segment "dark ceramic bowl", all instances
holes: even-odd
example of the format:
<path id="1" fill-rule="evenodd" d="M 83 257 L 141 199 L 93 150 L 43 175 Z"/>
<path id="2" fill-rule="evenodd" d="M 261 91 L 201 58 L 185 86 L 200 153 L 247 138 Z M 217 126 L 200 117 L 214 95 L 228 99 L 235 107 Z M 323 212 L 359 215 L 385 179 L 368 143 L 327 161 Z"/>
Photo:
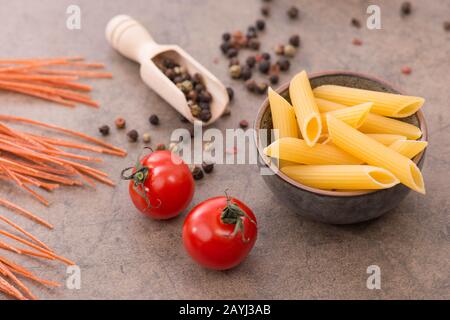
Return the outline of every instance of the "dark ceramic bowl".
<path id="1" fill-rule="evenodd" d="M 255 123 L 255 137 L 261 166 L 267 168 L 274 174 L 262 175 L 263 179 L 272 192 L 294 211 L 303 217 L 330 224 L 351 224 L 370 220 L 380 216 L 399 205 L 411 190 L 401 183 L 389 189 L 370 191 L 352 191 L 344 192 L 330 191 L 313 188 L 302 184 L 290 178 L 278 170 L 268 157 L 263 154 L 264 147 L 271 143 L 270 133 L 263 132 L 259 129 L 272 129 L 272 119 L 268 99 L 265 99 L 260 108 Z M 321 85 L 330 84 L 393 93 L 402 93 L 387 83 L 370 76 L 355 73 L 338 71 L 321 73 L 310 75 L 310 81 L 313 88 Z M 402 120 L 420 127 L 423 133 L 421 140 L 427 141 L 427 129 L 423 113 L 419 111 L 415 114 Z M 288 92 L 289 82 L 275 90 L 289 100 Z M 420 169 L 423 165 L 425 156 L 425 150 L 413 159 Z M 263 134 L 267 134 L 265 139 L 261 139 Z"/>

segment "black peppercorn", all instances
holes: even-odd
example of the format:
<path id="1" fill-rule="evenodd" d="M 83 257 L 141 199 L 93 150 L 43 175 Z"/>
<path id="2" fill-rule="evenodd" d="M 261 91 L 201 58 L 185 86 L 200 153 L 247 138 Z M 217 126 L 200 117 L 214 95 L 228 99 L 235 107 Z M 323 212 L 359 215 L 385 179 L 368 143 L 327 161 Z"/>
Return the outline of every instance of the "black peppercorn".
<path id="1" fill-rule="evenodd" d="M 159 125 L 159 117 L 155 114 L 151 115 L 149 118 L 149 122 L 153 125 Z"/>
<path id="2" fill-rule="evenodd" d="M 354 18 L 352 18 L 351 21 L 351 25 L 357 28 L 361 28 L 361 23 L 358 19 Z"/>
<path id="3" fill-rule="evenodd" d="M 260 42 L 256 39 L 250 39 L 248 43 L 248 47 L 252 50 L 259 50 L 260 46 Z"/>
<path id="4" fill-rule="evenodd" d="M 231 34 L 227 32 L 222 34 L 222 39 L 225 41 L 229 41 L 231 38 Z"/>
<path id="5" fill-rule="evenodd" d="M 249 56 L 246 60 L 246 64 L 249 68 L 253 68 L 255 66 L 256 62 L 256 58 L 253 56 Z"/>
<path id="6" fill-rule="evenodd" d="M 256 21 L 256 28 L 261 31 L 265 29 L 265 21 L 260 19 Z"/>
<path id="7" fill-rule="evenodd" d="M 193 73 L 192 79 L 192 83 L 193 81 L 194 85 L 198 84 L 202 84 L 203 82 L 203 78 L 201 74 L 199 73 L 195 73 L 194 75 Z"/>
<path id="8" fill-rule="evenodd" d="M 194 90 L 190 90 L 187 94 L 188 99 L 193 100 L 191 101 L 196 101 L 198 97 L 198 93 Z"/>
<path id="9" fill-rule="evenodd" d="M 108 135 L 110 131 L 110 129 L 108 125 L 101 125 L 103 126 L 99 127 L 99 132 L 104 136 Z"/>
<path id="10" fill-rule="evenodd" d="M 234 58 L 231 58 L 229 62 L 229 66 L 235 65 L 239 65 L 240 63 L 238 58 L 236 57 L 232 57 Z"/>
<path id="11" fill-rule="evenodd" d="M 206 102 L 201 102 L 197 105 L 201 108 L 199 109 L 206 110 L 204 109 L 209 110 L 210 108 L 210 104 Z"/>
<path id="12" fill-rule="evenodd" d="M 229 48 L 226 53 L 227 57 L 230 58 L 237 56 L 238 52 L 239 51 L 235 48 Z"/>
<path id="13" fill-rule="evenodd" d="M 247 66 L 244 66 L 241 71 L 241 77 L 243 80 L 247 80 L 251 78 L 252 77 L 252 73 L 251 69 Z"/>
<path id="14" fill-rule="evenodd" d="M 208 174 L 212 172 L 214 168 L 214 163 L 210 161 L 205 161 L 202 163 L 202 167 L 204 171 L 204 172 Z"/>
<path id="15" fill-rule="evenodd" d="M 228 87 L 226 88 L 229 99 L 229 101 L 232 101 L 234 97 L 234 90 L 230 87 Z"/>
<path id="16" fill-rule="evenodd" d="M 269 60 L 271 59 L 271 55 L 269 53 L 265 52 L 263 53 L 261 54 L 263 55 L 261 55 L 264 60 Z"/>
<path id="17" fill-rule="evenodd" d="M 206 122 L 210 120 L 212 115 L 210 109 L 209 111 L 209 107 L 208 109 L 202 109 L 201 113 L 200 111 L 199 119 L 204 122 Z"/>
<path id="18" fill-rule="evenodd" d="M 197 166 L 195 166 L 192 171 L 193 178 L 196 180 L 199 180 L 203 178 L 204 176 L 204 174 L 201 168 Z"/>
<path id="19" fill-rule="evenodd" d="M 266 74 L 269 72 L 270 68 L 270 61 L 266 60 L 262 60 L 259 64 L 259 68 L 258 66 L 260 72 Z"/>
<path id="20" fill-rule="evenodd" d="M 249 124 L 247 120 L 242 120 L 239 122 L 239 126 L 243 129 L 246 129 L 247 128 Z"/>
<path id="21" fill-rule="evenodd" d="M 278 60 L 277 64 L 279 65 L 281 71 L 286 71 L 288 70 L 290 66 L 290 61 L 285 58 L 281 58 L 283 59 Z"/>
<path id="22" fill-rule="evenodd" d="M 261 9 L 261 13 L 262 15 L 267 17 L 267 15 L 268 17 L 270 13 L 270 9 L 269 7 L 265 5 L 266 6 L 262 6 Z"/>
<path id="23" fill-rule="evenodd" d="M 208 91 L 204 90 L 202 90 L 199 95 L 198 97 L 199 101 L 208 103 L 212 101 L 212 96 Z"/>
<path id="24" fill-rule="evenodd" d="M 270 83 L 273 84 L 278 84 L 279 80 L 279 76 L 277 75 L 271 75 L 269 79 Z"/>
<path id="25" fill-rule="evenodd" d="M 248 91 L 253 92 L 257 91 L 256 90 L 257 85 L 255 80 L 247 80 L 245 83 L 245 85 Z"/>
<path id="26" fill-rule="evenodd" d="M 130 130 L 127 134 L 128 138 L 130 142 L 136 142 L 138 140 L 138 136 L 139 136 L 137 131 L 133 129 L 134 130 Z"/>
<path id="27" fill-rule="evenodd" d="M 223 54 L 226 54 L 230 47 L 230 43 L 228 42 L 223 42 L 220 46 L 220 48 Z"/>
<path id="28" fill-rule="evenodd" d="M 450 21 L 447 21 L 443 23 L 443 27 L 445 31 L 450 31 Z"/>
<path id="29" fill-rule="evenodd" d="M 289 42 L 292 46 L 297 47 L 301 46 L 300 45 L 300 39 L 299 35 L 294 35 L 289 38 Z"/>
<path id="30" fill-rule="evenodd" d="M 268 85 L 266 83 L 262 82 L 260 83 L 258 83 L 256 88 L 256 92 L 259 94 L 265 94 L 267 91 Z"/>
<path id="31" fill-rule="evenodd" d="M 175 62 L 173 60 L 166 58 L 164 59 L 163 59 L 162 63 L 164 67 L 169 69 L 170 68 L 175 68 L 173 67 L 177 66 Z"/>
<path id="32" fill-rule="evenodd" d="M 299 11 L 297 7 L 293 6 L 288 9 L 287 14 L 288 15 L 290 19 L 297 19 L 298 17 Z"/>
<path id="33" fill-rule="evenodd" d="M 200 92 L 204 90 L 205 89 L 204 85 L 203 85 L 200 83 L 199 83 L 195 85 L 194 90 L 199 93 Z"/>
<path id="34" fill-rule="evenodd" d="M 405 2 L 403 2 L 401 6 L 401 14 L 405 16 L 411 14 L 412 8 L 411 3 L 407 1 Z"/>

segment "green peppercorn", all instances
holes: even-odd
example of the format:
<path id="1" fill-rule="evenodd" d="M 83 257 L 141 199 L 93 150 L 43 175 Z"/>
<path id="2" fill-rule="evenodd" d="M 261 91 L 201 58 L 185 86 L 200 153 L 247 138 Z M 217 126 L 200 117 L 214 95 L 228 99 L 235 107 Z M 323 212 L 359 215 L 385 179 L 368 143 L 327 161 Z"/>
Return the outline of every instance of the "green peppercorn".
<path id="1" fill-rule="evenodd" d="M 236 79 L 240 78 L 241 74 L 241 69 L 240 65 L 234 65 L 229 68 L 229 70 L 230 76 L 235 79 Z"/>
<path id="2" fill-rule="evenodd" d="M 187 80 L 184 80 L 181 84 L 181 90 L 186 93 L 192 90 L 193 89 L 193 85 L 191 81 Z"/>
<path id="3" fill-rule="evenodd" d="M 147 143 L 151 142 L 151 137 L 150 133 L 147 132 L 143 134 L 143 142 Z"/>
<path id="4" fill-rule="evenodd" d="M 246 129 L 247 128 L 249 124 L 247 120 L 242 120 L 239 122 L 239 126 L 243 129 Z"/>
<path id="5" fill-rule="evenodd" d="M 200 114 L 202 110 L 199 105 L 196 104 L 191 107 L 191 113 L 194 117 L 198 117 Z"/>
<path id="6" fill-rule="evenodd" d="M 296 48 L 292 45 L 289 44 L 284 47 L 284 54 L 289 57 L 293 57 L 296 53 Z"/>

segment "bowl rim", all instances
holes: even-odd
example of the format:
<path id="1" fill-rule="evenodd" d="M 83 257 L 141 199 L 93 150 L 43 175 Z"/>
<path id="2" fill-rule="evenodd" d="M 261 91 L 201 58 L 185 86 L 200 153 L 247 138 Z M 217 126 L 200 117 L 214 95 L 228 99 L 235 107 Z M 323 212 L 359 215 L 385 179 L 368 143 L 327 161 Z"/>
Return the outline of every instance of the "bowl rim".
<path id="1" fill-rule="evenodd" d="M 384 191 L 387 189 L 359 191 L 332 191 L 315 188 L 304 185 L 292 179 L 283 173 L 273 164 L 269 161 L 269 157 L 264 155 L 259 136 L 259 131 L 261 128 L 261 123 L 262 117 L 269 105 L 268 97 L 267 96 L 260 106 L 254 123 L 255 137 L 256 146 L 259 156 L 267 167 L 279 178 L 285 182 L 290 184 L 295 187 L 309 192 L 323 196 L 336 197 L 349 197 L 362 196 Z M 327 76 L 335 76 L 342 75 L 363 78 L 374 81 L 384 86 L 393 90 L 399 94 L 405 94 L 404 92 L 388 82 L 373 76 L 357 72 L 347 71 L 332 70 L 308 74 L 308 78 L 311 79 Z M 419 126 L 422 132 L 422 137 L 416 141 L 428 141 L 428 131 L 423 111 L 420 108 L 414 115 L 418 118 Z M 290 80 L 273 90 L 280 94 L 284 93 L 289 88 Z M 412 160 L 417 164 L 420 162 L 424 155 L 425 151 L 424 149 L 422 152 L 415 156 Z"/>

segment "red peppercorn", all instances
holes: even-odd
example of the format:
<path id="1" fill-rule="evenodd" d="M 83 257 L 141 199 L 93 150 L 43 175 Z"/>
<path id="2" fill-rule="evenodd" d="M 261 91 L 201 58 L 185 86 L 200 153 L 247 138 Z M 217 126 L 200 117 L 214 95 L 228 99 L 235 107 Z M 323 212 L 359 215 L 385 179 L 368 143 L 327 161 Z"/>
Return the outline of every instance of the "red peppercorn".
<path id="1" fill-rule="evenodd" d="M 356 46 L 361 46 L 363 42 L 362 41 L 362 40 L 358 38 L 354 38 L 352 41 L 352 44 Z"/>
<path id="2" fill-rule="evenodd" d="M 247 128 L 249 124 L 247 120 L 242 120 L 239 122 L 239 126 L 243 129 L 246 129 Z"/>
<path id="3" fill-rule="evenodd" d="M 401 72 L 406 75 L 407 75 L 411 74 L 412 70 L 409 66 L 405 66 L 401 68 Z"/>

